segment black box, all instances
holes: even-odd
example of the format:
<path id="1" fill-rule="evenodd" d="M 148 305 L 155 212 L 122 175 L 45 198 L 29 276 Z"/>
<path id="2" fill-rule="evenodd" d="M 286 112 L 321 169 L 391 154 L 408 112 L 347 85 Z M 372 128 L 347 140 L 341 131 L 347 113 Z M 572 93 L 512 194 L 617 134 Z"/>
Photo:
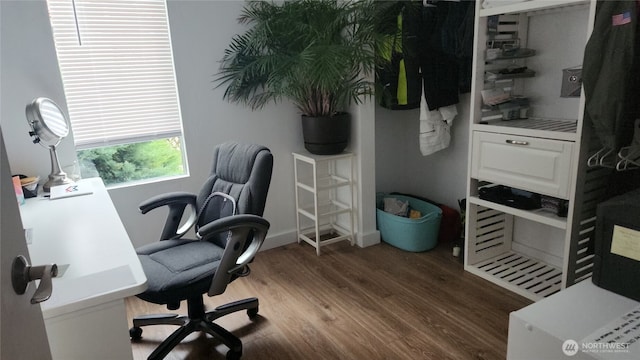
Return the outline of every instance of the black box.
<path id="1" fill-rule="evenodd" d="M 595 233 L 595 242 L 594 247 L 595 253 L 592 280 L 595 285 L 624 296 L 640 301 L 640 188 L 625 194 L 606 201 L 598 205 Z"/>

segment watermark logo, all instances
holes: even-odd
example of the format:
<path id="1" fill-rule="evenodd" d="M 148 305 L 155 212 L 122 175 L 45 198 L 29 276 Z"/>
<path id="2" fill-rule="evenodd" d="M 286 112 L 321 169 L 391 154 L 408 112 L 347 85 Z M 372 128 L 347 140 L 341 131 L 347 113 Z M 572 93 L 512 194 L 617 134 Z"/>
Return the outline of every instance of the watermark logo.
<path id="1" fill-rule="evenodd" d="M 576 355 L 580 351 L 587 353 L 628 353 L 631 343 L 624 343 L 612 341 L 608 342 L 583 342 L 580 344 L 574 340 L 568 339 L 562 345 L 562 350 L 565 355 L 570 357 Z"/>
<path id="2" fill-rule="evenodd" d="M 563 353 L 567 356 L 573 356 L 577 354 L 579 350 L 579 346 L 577 342 L 573 340 L 570 339 L 565 341 L 562 345 L 562 349 Z"/>

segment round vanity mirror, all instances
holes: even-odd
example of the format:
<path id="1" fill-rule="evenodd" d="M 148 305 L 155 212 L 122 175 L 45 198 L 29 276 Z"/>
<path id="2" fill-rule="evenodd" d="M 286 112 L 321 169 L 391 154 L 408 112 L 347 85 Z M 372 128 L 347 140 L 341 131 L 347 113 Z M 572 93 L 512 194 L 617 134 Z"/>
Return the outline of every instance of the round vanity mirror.
<path id="1" fill-rule="evenodd" d="M 57 144 L 60 140 L 68 135 L 69 129 L 69 125 L 67 120 L 62 111 L 56 103 L 46 98 L 36 98 L 28 107 L 27 113 L 31 109 L 32 115 L 32 120 L 35 126 L 34 130 L 42 141 Z"/>
<path id="2" fill-rule="evenodd" d="M 70 126 L 67 118 L 57 104 L 50 99 L 41 97 L 33 100 L 26 108 L 26 114 L 27 120 L 32 130 L 28 133 L 34 137 L 33 142 L 41 145 L 50 151 L 52 170 L 48 180 L 43 187 L 44 192 L 49 192 L 52 186 L 67 184 L 72 182 L 61 169 L 56 151 L 56 147 L 62 139 L 68 135 Z"/>

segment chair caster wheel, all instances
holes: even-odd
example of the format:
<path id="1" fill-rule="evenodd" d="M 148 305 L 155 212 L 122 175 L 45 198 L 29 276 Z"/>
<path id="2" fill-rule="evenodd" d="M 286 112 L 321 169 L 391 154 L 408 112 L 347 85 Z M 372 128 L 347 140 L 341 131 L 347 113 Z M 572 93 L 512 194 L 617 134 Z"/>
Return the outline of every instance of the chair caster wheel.
<path id="1" fill-rule="evenodd" d="M 241 357 L 242 353 L 241 351 L 237 351 L 229 350 L 226 355 L 226 359 L 229 360 L 239 360 Z"/>
<path id="2" fill-rule="evenodd" d="M 248 318 L 251 320 L 255 319 L 258 314 L 258 309 L 257 307 L 254 309 L 248 309 L 247 312 Z"/>
<path id="3" fill-rule="evenodd" d="M 130 338 L 133 340 L 140 340 L 142 336 L 142 332 L 143 332 L 142 328 L 138 327 L 133 327 L 129 329 Z"/>

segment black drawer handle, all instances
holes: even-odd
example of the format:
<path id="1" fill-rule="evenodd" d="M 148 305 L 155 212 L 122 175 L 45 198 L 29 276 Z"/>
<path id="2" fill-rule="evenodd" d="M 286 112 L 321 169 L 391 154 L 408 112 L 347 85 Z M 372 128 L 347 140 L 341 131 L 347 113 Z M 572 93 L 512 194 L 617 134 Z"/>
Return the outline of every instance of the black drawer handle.
<path id="1" fill-rule="evenodd" d="M 514 145 L 520 145 L 524 146 L 529 145 L 529 142 L 525 141 L 513 140 L 506 140 L 506 143 Z"/>

